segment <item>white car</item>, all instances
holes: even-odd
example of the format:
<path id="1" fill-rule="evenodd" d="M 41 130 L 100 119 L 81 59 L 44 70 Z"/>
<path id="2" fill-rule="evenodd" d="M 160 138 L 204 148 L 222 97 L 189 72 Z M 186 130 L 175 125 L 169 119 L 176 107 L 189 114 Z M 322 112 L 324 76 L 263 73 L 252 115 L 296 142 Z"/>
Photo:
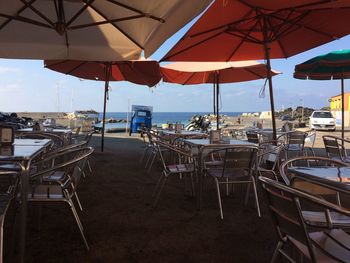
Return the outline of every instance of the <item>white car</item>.
<path id="1" fill-rule="evenodd" d="M 315 111 L 311 114 L 310 119 L 310 127 L 311 129 L 320 130 L 329 130 L 334 131 L 336 130 L 335 121 L 335 120 L 331 112 L 329 111 Z"/>

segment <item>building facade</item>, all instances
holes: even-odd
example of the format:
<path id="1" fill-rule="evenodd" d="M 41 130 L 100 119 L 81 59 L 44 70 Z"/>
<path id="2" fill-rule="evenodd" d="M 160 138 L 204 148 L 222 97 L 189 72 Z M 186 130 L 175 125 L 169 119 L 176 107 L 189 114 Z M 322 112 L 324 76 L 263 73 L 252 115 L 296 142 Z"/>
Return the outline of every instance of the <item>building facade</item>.
<path id="1" fill-rule="evenodd" d="M 336 118 L 336 124 L 337 126 L 341 126 L 342 118 L 341 111 L 342 105 L 341 96 L 340 94 L 330 98 L 330 110 L 335 118 Z M 344 125 L 346 126 L 350 126 L 350 104 L 349 106 L 350 100 L 350 93 L 344 93 Z"/>

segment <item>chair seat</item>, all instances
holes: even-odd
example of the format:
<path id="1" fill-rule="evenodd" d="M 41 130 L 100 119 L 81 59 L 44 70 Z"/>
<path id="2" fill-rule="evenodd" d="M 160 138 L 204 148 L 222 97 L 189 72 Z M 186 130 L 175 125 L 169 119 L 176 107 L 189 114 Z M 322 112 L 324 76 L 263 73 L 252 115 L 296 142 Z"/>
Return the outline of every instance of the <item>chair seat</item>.
<path id="1" fill-rule="evenodd" d="M 302 214 L 307 224 L 314 226 L 321 227 L 326 227 L 327 225 L 327 221 L 324 212 L 310 211 L 303 211 Z M 331 217 L 333 225 L 337 227 L 350 227 L 350 218 L 344 215 L 334 212 L 330 212 Z"/>
<path id="2" fill-rule="evenodd" d="M 65 176 L 65 172 L 63 171 L 55 171 L 51 173 L 42 177 L 43 180 L 46 181 L 61 181 Z"/>
<path id="3" fill-rule="evenodd" d="M 52 200 L 53 201 L 65 201 L 66 199 L 63 194 L 61 186 L 57 185 L 31 185 L 31 190 L 28 194 L 28 201 Z"/>
<path id="4" fill-rule="evenodd" d="M 225 169 L 224 175 L 222 172 L 222 169 L 214 168 L 208 170 L 208 175 L 218 178 L 239 178 L 246 177 L 248 176 L 248 172 L 246 170 L 232 169 Z"/>
<path id="5" fill-rule="evenodd" d="M 301 151 L 305 148 L 301 145 L 297 144 L 290 144 L 287 146 L 287 150 L 290 151 Z"/>
<path id="6" fill-rule="evenodd" d="M 207 161 L 204 163 L 205 167 L 220 166 L 221 166 L 225 163 L 223 161 L 219 160 L 213 160 L 211 161 Z"/>
<path id="7" fill-rule="evenodd" d="M 194 172 L 195 169 L 194 164 L 176 164 L 174 165 L 168 165 L 167 168 L 171 173 L 177 173 L 190 172 Z"/>
<path id="8" fill-rule="evenodd" d="M 339 263 L 339 261 L 335 260 L 334 260 L 323 253 L 321 250 L 314 246 L 314 248 L 316 260 L 317 263 Z M 304 255 L 310 260 L 311 259 L 307 246 L 306 246 L 292 237 L 288 236 L 288 240 L 290 240 L 301 252 Z M 315 232 L 318 233 L 320 232 Z"/>

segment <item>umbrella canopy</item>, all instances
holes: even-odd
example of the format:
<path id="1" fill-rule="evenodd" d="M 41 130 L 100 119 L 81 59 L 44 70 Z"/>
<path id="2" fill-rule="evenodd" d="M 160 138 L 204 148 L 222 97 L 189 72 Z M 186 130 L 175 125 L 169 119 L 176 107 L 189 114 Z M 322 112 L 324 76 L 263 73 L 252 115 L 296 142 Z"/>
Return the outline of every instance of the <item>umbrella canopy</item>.
<path id="1" fill-rule="evenodd" d="M 163 76 L 163 81 L 172 83 L 176 83 L 186 85 L 209 83 L 215 83 L 216 79 L 216 74 L 220 76 L 219 83 L 228 83 L 248 81 L 253 80 L 266 78 L 266 65 L 255 61 L 236 61 L 234 62 L 176 62 L 165 65 L 160 68 Z M 281 73 L 271 69 L 271 75 L 273 76 Z"/>
<path id="2" fill-rule="evenodd" d="M 256 59 L 266 59 L 268 70 L 271 69 L 270 58 L 286 58 L 346 35 L 350 33 L 350 27 L 344 26 L 348 24 L 348 18 L 350 14 L 350 2 L 345 0 L 333 1 L 323 0 L 287 0 L 283 1 L 239 0 L 232 0 L 226 1 L 216 0 L 178 43 L 164 56 L 163 61 L 226 61 Z M 273 90 L 271 77 L 268 72 L 271 111 L 274 112 Z M 275 117 L 272 113 L 272 122 L 274 133 L 274 139 L 276 139 L 276 132 Z"/>
<path id="3" fill-rule="evenodd" d="M 211 0 L 151 0 L 147 1 L 131 0 L 42 0 L 38 1 L 28 0 L 0 1 L 0 57 L 5 58 L 50 59 L 68 59 L 92 61 L 110 61 L 138 59 L 143 49 L 146 57 L 150 56 L 162 43 L 207 7 Z"/>
<path id="4" fill-rule="evenodd" d="M 109 88 L 109 81 L 127 81 L 151 87 L 157 84 L 161 79 L 160 69 L 157 61 L 151 60 L 122 61 L 112 62 L 89 62 L 83 61 L 61 60 L 44 60 L 45 67 L 49 69 L 81 78 L 93 80 L 98 80 L 106 82 L 105 83 L 103 117 L 102 129 L 101 150 L 103 153 L 104 147 L 104 142 L 105 120 L 107 96 Z"/>
<path id="5" fill-rule="evenodd" d="M 263 1 L 259 0 L 230 0 L 226 1 L 216 0 L 178 43 L 166 54 L 162 60 L 173 61 L 234 61 L 266 58 L 264 46 L 264 41 L 269 45 L 269 58 L 286 58 L 349 34 L 350 28 L 346 26 L 350 15 L 350 2 L 345 0 L 334 1 L 306 0 Z M 323 5 L 315 3 L 325 2 Z"/>
<path id="6" fill-rule="evenodd" d="M 342 117 L 342 138 L 344 138 L 344 79 L 350 78 L 350 50 L 344 50 L 342 51 L 337 51 L 329 53 L 325 55 L 318 56 L 296 66 L 295 67 L 294 77 L 300 79 L 322 80 L 341 79 Z"/>
<path id="7" fill-rule="evenodd" d="M 158 61 L 142 59 L 140 60 L 106 62 L 102 62 L 96 61 L 96 62 L 69 60 L 45 60 L 44 63 L 45 67 L 58 72 L 84 79 L 106 81 L 127 81 L 142 85 L 146 85 L 151 87 L 157 84 L 160 81 L 161 77 Z M 111 65 L 111 69 L 108 75 L 106 75 L 106 67 Z"/>
<path id="8" fill-rule="evenodd" d="M 350 50 L 344 50 L 340 51 L 331 52 L 327 54 L 315 57 L 307 61 L 297 65 L 295 67 L 294 77 L 300 79 L 324 80 L 339 79 L 345 79 L 350 78 Z"/>
<path id="9" fill-rule="evenodd" d="M 175 62 L 161 67 L 161 71 L 163 76 L 163 81 L 172 83 L 176 83 L 184 85 L 188 85 L 208 83 L 214 84 L 214 94 L 213 99 L 214 113 L 217 117 L 217 129 L 219 129 L 219 91 L 220 93 L 219 84 L 222 83 L 227 83 L 240 82 L 266 78 L 266 65 L 260 63 L 256 61 L 242 61 L 238 62 Z M 272 71 L 271 75 L 280 74 L 276 71 Z"/>

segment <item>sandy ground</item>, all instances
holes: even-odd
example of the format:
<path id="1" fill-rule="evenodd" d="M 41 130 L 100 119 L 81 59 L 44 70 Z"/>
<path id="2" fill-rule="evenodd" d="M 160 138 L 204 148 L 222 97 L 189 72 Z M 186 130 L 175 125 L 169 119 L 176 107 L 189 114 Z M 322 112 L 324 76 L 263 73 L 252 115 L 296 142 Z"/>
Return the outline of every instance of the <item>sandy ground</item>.
<path id="1" fill-rule="evenodd" d="M 93 174 L 88 176 L 79 187 L 78 192 L 85 210 L 80 213 L 91 248 L 90 252 L 86 252 L 67 205 L 44 204 L 39 218 L 37 212 L 38 204 L 30 204 L 29 208 L 27 250 L 26 258 L 28 262 L 202 262 L 269 262 L 276 242 L 273 228 L 265 206 L 262 206 L 263 217 L 259 220 L 252 201 L 247 207 L 243 205 L 240 191 L 231 197 L 224 198 L 225 219 L 220 220 L 215 190 L 211 180 L 207 181 L 202 212 L 196 212 L 196 201 L 185 192 L 183 182 L 176 178 L 169 179 L 158 207 L 151 209 L 151 194 L 161 170 L 159 166 L 155 166 L 151 174 L 145 176 L 143 167 L 139 162 L 144 145 L 138 136 L 122 138 L 118 135 L 114 137 L 106 137 L 105 153 L 99 152 L 98 147 L 92 157 Z M 5 242 L 7 249 L 12 240 L 9 226 L 5 230 Z M 94 136 L 93 144 L 99 146 L 99 136 Z"/>
<path id="2" fill-rule="evenodd" d="M 41 215 L 38 214 L 38 204 L 30 204 L 29 208 L 26 262 L 176 262 L 222 262 L 269 262 L 276 244 L 276 234 L 260 190 L 262 218 L 258 218 L 251 198 L 247 207 L 242 202 L 242 194 L 239 190 L 232 196 L 223 198 L 225 220 L 220 220 L 214 184 L 211 178 L 207 178 L 204 196 L 204 205 L 200 213 L 196 209 L 196 202 L 184 189 L 184 183 L 177 178 L 169 179 L 158 207 L 153 210 L 151 206 L 151 194 L 162 169 L 157 164 L 150 174 L 146 175 L 139 161 L 145 146 L 138 135 L 130 137 L 124 134 L 108 134 L 105 140 L 105 152 L 99 152 L 100 135 L 94 135 L 92 142 L 96 150 L 91 159 L 93 171 L 79 186 L 78 192 L 85 210 L 80 214 L 91 249 L 88 253 L 84 247 L 70 211 L 64 204 L 46 204 L 42 206 Z M 13 241 L 12 237 L 13 207 L 7 218 L 5 230 L 5 257 L 9 263 L 8 253 Z M 322 147 L 321 141 L 323 132 L 318 132 L 316 146 Z M 324 154 L 323 149 L 318 149 L 319 154 Z"/>

